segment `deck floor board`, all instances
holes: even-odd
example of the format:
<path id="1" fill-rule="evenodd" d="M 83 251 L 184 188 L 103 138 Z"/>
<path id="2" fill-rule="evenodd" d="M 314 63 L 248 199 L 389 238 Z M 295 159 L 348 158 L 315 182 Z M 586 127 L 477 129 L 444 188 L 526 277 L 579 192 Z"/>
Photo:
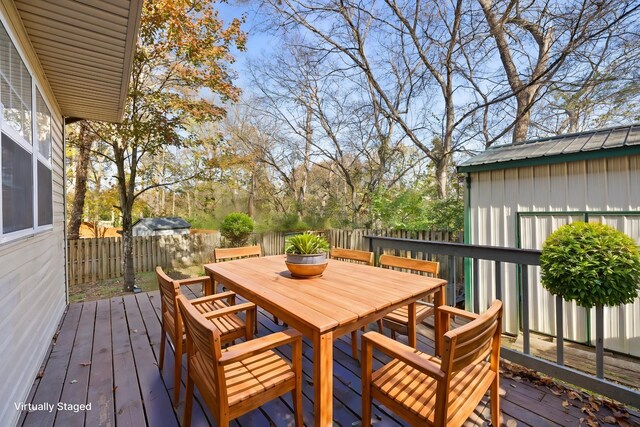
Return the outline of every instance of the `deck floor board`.
<path id="1" fill-rule="evenodd" d="M 173 381 L 173 349 L 166 344 L 164 368 L 161 376 L 157 366 L 160 344 L 160 299 L 158 291 L 94 302 L 71 304 L 61 324 L 57 340 L 44 365 L 44 376 L 35 380 L 30 395 L 32 403 L 43 402 L 56 403 L 65 399 L 85 400 L 93 405 L 91 411 L 56 415 L 39 412 L 23 414 L 19 425 L 41 427 L 59 425 L 176 426 L 181 424 L 184 402 L 184 384 L 186 369 L 183 365 L 180 403 L 175 410 L 172 405 Z M 578 425 L 583 414 L 577 406 L 563 407 L 563 397 L 554 395 L 548 388 L 504 377 L 501 381 L 501 402 L 504 425 L 534 426 Z M 336 425 L 347 427 L 359 424 L 361 408 L 360 363 L 351 357 L 350 335 L 337 338 L 334 344 L 334 418 Z M 293 424 L 292 401 L 289 393 L 232 422 L 235 427 L 288 426 Z M 313 425 L 313 352 L 309 340 L 305 339 L 303 346 L 303 417 L 306 425 Z M 375 401 L 372 413 L 376 427 L 399 427 L 407 424 Z M 215 425 L 196 388 L 192 426 Z M 464 426 L 486 426 L 491 417 L 486 396 Z M 260 310 L 258 318 L 259 336 L 283 330 L 283 325 L 274 323 L 270 314 Z M 418 345 L 420 350 L 433 354 L 433 330 L 421 324 Z M 381 353 L 374 353 L 374 367 L 380 366 L 389 359 Z M 188 297 L 201 296 L 198 286 L 182 289 Z M 278 350 L 284 357 L 290 357 L 290 348 L 286 346 Z M 640 424 L 640 417 L 632 412 L 630 422 Z M 598 416 L 610 415 L 610 409 L 603 407 Z M 399 335 L 398 340 L 406 343 L 406 337 Z M 77 381 L 70 385 L 71 377 Z"/>

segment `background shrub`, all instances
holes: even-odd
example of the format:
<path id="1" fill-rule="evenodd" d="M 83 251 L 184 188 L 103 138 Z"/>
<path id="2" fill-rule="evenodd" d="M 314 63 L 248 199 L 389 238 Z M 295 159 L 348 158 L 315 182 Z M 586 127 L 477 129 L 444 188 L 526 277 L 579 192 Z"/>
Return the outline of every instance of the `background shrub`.
<path id="1" fill-rule="evenodd" d="M 575 300 L 578 305 L 589 308 L 595 306 L 615 306 L 632 302 L 637 297 L 640 280 L 640 253 L 633 239 L 621 232 L 607 225 L 592 223 L 577 222 L 561 227 L 551 235 L 544 243 L 540 260 L 542 273 L 542 284 L 550 293 L 561 296 L 566 300 Z"/>
<path id="2" fill-rule="evenodd" d="M 229 246 L 236 247 L 245 246 L 250 236 L 254 229 L 254 221 L 247 214 L 235 212 L 236 213 L 231 213 L 225 216 L 220 226 L 220 233 L 228 242 Z"/>

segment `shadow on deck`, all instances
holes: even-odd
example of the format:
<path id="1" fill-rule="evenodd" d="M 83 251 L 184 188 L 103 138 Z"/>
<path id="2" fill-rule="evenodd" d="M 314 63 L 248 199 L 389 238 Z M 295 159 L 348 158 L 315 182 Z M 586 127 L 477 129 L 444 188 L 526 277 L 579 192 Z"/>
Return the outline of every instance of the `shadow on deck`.
<path id="1" fill-rule="evenodd" d="M 179 426 L 182 420 L 184 389 L 182 385 L 180 404 L 175 411 L 172 405 L 173 353 L 168 346 L 162 377 L 157 366 L 160 344 L 160 299 L 158 291 L 91 302 L 71 304 L 68 308 L 46 361 L 31 390 L 28 401 L 33 404 L 52 404 L 54 409 L 22 413 L 18 426 L 95 426 L 99 425 L 136 426 Z M 507 426 L 560 426 L 579 425 L 586 416 L 576 405 L 563 406 L 566 397 L 559 396 L 547 387 L 533 384 L 521 379 L 502 377 L 501 381 L 503 421 Z M 361 401 L 360 363 L 351 357 L 350 336 L 344 336 L 334 342 L 334 424 L 346 427 L 358 425 Z M 291 395 L 287 394 L 232 422 L 237 426 L 293 426 Z M 304 380 L 304 425 L 313 425 L 312 348 L 305 339 L 303 363 Z M 374 427 L 406 425 L 385 408 L 374 401 Z M 213 424 L 208 410 L 196 395 L 192 426 L 206 426 Z M 489 408 L 486 398 L 465 425 L 486 425 L 489 420 Z M 259 337 L 283 329 L 261 311 L 259 315 Z M 433 341 L 419 334 L 418 348 L 433 355 Z M 614 414 L 604 404 L 596 415 L 601 424 Z M 91 410 L 76 407 L 58 408 L 58 402 L 65 404 L 91 404 Z M 625 421 L 632 425 L 640 425 L 640 418 L 635 413 Z M 376 354 L 377 367 L 386 360 L 382 354 Z M 429 336 L 433 336 L 432 329 L 422 326 L 421 330 Z"/>

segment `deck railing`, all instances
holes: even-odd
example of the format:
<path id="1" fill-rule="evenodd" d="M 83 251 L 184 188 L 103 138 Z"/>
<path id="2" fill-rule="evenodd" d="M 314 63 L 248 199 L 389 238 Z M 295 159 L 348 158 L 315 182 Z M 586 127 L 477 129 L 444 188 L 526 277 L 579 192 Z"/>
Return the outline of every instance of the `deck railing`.
<path id="1" fill-rule="evenodd" d="M 604 379 L 604 354 L 602 345 L 603 317 L 601 312 L 596 314 L 596 334 L 599 338 L 596 353 L 596 376 L 565 366 L 564 361 L 564 349 L 563 326 L 564 316 L 562 298 L 556 296 L 556 362 L 549 361 L 531 354 L 530 339 L 531 333 L 529 325 L 530 314 L 529 287 L 529 278 L 528 269 L 540 264 L 540 250 L 532 250 L 441 242 L 395 238 L 367 235 L 369 250 L 379 254 L 385 250 L 394 250 L 451 257 L 449 266 L 455 269 L 457 259 L 461 258 L 470 260 L 471 268 L 471 294 L 467 304 L 475 313 L 480 313 L 480 287 L 479 260 L 493 261 L 495 284 L 494 282 L 496 299 L 503 299 L 505 281 L 502 276 L 502 264 L 517 264 L 518 277 L 522 291 L 519 309 L 522 314 L 521 332 L 523 336 L 523 352 L 503 347 L 500 355 L 507 360 L 577 386 L 636 407 L 640 407 L 640 391 Z M 447 301 L 452 301 L 451 297 L 454 286 L 450 283 L 447 287 Z M 456 277 L 455 270 L 448 277 Z"/>

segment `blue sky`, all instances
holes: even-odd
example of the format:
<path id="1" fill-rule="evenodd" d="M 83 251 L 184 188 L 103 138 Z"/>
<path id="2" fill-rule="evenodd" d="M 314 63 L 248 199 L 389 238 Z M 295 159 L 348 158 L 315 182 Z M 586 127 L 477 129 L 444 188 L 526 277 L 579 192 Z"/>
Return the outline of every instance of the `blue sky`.
<path id="1" fill-rule="evenodd" d="M 239 18 L 244 14 L 246 17 L 246 22 L 243 26 L 244 31 L 248 33 L 248 40 L 246 52 L 233 52 L 237 62 L 233 64 L 233 68 L 238 72 L 238 78 L 235 82 L 236 85 L 246 91 L 250 85 L 248 81 L 244 76 L 244 71 L 249 60 L 253 58 L 258 58 L 264 55 L 268 55 L 278 43 L 277 39 L 270 34 L 266 33 L 260 29 L 261 23 L 261 18 L 257 9 L 250 1 L 238 2 L 233 0 L 228 3 L 218 3 L 214 6 L 219 11 L 221 19 L 226 23 L 230 22 L 233 18 Z"/>

